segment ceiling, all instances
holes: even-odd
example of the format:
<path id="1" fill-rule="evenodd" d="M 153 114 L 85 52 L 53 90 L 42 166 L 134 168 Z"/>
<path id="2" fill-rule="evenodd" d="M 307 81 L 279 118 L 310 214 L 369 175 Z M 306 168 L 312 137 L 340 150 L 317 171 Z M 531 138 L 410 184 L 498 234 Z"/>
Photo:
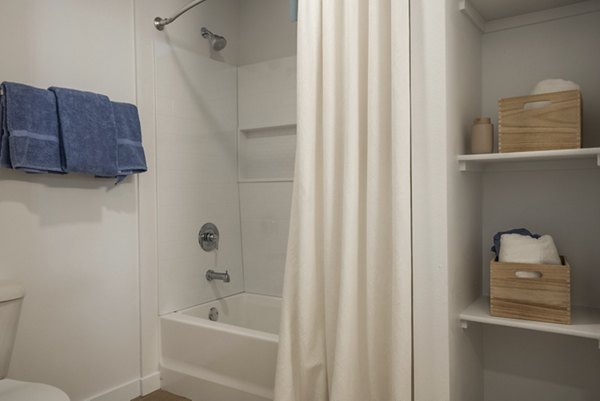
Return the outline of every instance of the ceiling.
<path id="1" fill-rule="evenodd" d="M 471 0 L 471 4 L 475 7 L 486 21 L 510 17 L 540 11 L 569 5 L 582 2 L 580 0 Z"/>

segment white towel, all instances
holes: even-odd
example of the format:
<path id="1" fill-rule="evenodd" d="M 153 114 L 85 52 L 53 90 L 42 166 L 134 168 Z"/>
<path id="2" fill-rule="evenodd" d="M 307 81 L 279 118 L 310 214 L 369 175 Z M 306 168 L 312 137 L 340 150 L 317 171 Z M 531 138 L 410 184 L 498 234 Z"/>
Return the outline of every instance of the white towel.
<path id="1" fill-rule="evenodd" d="M 530 95 L 534 95 L 541 94 L 558 92 L 574 90 L 579 90 L 580 86 L 576 83 L 571 81 L 560 79 L 547 79 L 537 83 L 533 90 L 530 93 Z M 524 109 L 536 109 L 543 108 L 548 106 L 552 103 L 548 101 L 539 101 L 537 102 L 532 102 L 524 104 Z"/>
<path id="2" fill-rule="evenodd" d="M 550 235 L 544 235 L 537 239 L 531 237 L 518 234 L 505 234 L 501 236 L 501 242 L 499 258 L 499 262 L 518 263 L 547 264 L 552 265 L 562 265 L 561 260 L 553 239 Z"/>
<path id="3" fill-rule="evenodd" d="M 575 90 L 579 90 L 580 86 L 576 83 L 571 81 L 560 79 L 548 79 L 538 82 L 532 91 L 531 91 L 530 95 L 549 93 L 566 91 Z"/>

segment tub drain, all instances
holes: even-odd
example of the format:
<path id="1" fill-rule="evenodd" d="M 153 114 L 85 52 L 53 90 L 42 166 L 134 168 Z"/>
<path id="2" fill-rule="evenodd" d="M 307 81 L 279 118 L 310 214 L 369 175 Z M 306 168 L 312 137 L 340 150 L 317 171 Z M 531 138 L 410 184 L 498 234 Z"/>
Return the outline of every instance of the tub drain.
<path id="1" fill-rule="evenodd" d="M 214 321 L 218 321 L 219 313 L 218 309 L 215 307 L 211 307 L 209 313 L 208 318 L 209 316 L 209 320 Z"/>

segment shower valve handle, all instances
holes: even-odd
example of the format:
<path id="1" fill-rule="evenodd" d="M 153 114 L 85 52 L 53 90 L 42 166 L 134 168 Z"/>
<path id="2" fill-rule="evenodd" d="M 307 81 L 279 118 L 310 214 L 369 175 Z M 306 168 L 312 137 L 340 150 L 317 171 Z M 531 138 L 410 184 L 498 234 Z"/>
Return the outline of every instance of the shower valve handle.
<path id="1" fill-rule="evenodd" d="M 199 243 L 203 250 L 210 251 L 218 249 L 219 239 L 219 231 L 215 224 L 209 223 L 205 223 L 202 227 L 198 235 L 198 239 Z"/>
<path id="2" fill-rule="evenodd" d="M 208 242 L 212 242 L 216 241 L 217 237 L 214 233 L 210 232 L 208 232 L 203 234 L 202 235 L 202 240 Z"/>

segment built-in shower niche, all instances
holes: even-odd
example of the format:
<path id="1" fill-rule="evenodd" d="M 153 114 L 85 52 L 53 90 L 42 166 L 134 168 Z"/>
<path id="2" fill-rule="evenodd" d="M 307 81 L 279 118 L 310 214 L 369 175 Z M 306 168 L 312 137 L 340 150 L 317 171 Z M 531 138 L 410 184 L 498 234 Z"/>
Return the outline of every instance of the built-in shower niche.
<path id="1" fill-rule="evenodd" d="M 239 162 L 239 182 L 256 181 L 266 181 L 289 180 L 293 179 L 296 144 L 296 125 L 285 125 L 280 126 L 246 129 L 240 129 L 239 134 L 238 152 Z"/>
<path id="2" fill-rule="evenodd" d="M 240 182 L 257 181 L 290 181 L 293 177 L 295 155 L 296 137 L 296 57 L 292 56 L 241 66 L 238 70 L 238 177 Z"/>

